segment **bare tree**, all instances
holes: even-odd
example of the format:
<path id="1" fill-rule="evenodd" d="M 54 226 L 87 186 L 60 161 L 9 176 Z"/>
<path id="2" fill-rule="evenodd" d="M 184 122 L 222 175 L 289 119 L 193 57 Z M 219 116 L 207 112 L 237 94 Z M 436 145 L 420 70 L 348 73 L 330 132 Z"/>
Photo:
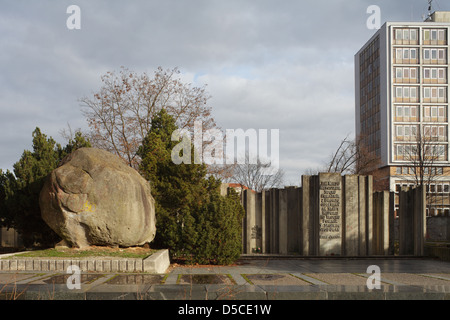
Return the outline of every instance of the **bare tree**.
<path id="1" fill-rule="evenodd" d="M 438 175 L 436 170 L 436 166 L 439 161 L 445 160 L 445 154 L 446 154 L 444 145 L 438 143 L 438 138 L 433 138 L 429 132 L 425 131 L 423 133 L 419 133 L 411 143 L 403 145 L 402 152 L 398 156 L 402 157 L 407 162 L 409 169 L 408 181 L 413 183 L 416 186 L 428 185 L 436 180 Z"/>
<path id="2" fill-rule="evenodd" d="M 326 172 L 342 173 L 340 174 L 346 173 L 352 170 L 352 168 L 356 162 L 354 147 L 355 145 L 353 141 L 349 140 L 347 135 L 340 143 L 336 150 L 331 156 L 326 167 Z"/>
<path id="3" fill-rule="evenodd" d="M 94 93 L 92 97 L 84 97 L 80 99 L 83 114 L 86 116 L 90 130 L 89 138 L 93 146 L 101 148 L 117 154 L 129 165 L 136 168 L 139 164 L 140 160 L 136 152 L 150 129 L 152 116 L 163 108 L 174 117 L 178 126 L 182 129 L 193 130 L 195 121 L 201 121 L 203 131 L 217 127 L 211 115 L 211 109 L 207 104 L 209 97 L 204 87 L 194 87 L 190 84 L 183 83 L 179 77 L 180 71 L 176 68 L 169 70 L 163 70 L 160 66 L 155 72 L 153 78 L 144 73 L 138 74 L 122 67 L 119 73 L 108 72 L 101 77 L 102 86 L 98 92 Z"/>
<path id="4" fill-rule="evenodd" d="M 234 182 L 239 184 L 243 187 L 247 187 L 252 190 L 259 192 L 273 188 L 281 187 L 283 183 L 284 177 L 284 171 L 280 169 L 271 168 L 271 163 L 261 162 L 258 158 L 257 163 L 253 164 L 248 161 L 248 157 L 247 156 L 245 164 L 235 164 L 234 168 L 233 175 L 229 180 L 230 182 Z"/>
<path id="5" fill-rule="evenodd" d="M 367 147 L 362 143 L 362 139 L 358 138 L 354 140 L 350 140 L 347 135 L 340 143 L 337 149 L 331 156 L 324 169 L 325 172 L 331 172 L 345 174 L 367 174 L 376 170 L 381 160 L 374 153 L 369 151 Z"/>
<path id="6" fill-rule="evenodd" d="M 411 142 L 403 145 L 398 152 L 397 156 L 403 158 L 407 165 L 408 173 L 403 177 L 404 181 L 415 186 L 425 186 L 427 191 L 427 205 L 430 207 L 436 205 L 441 198 L 435 185 L 435 183 L 439 181 L 440 172 L 439 171 L 439 162 L 446 160 L 446 145 L 438 143 L 440 138 L 437 134 L 432 134 L 429 129 L 424 129 L 423 132 L 419 131 Z"/>

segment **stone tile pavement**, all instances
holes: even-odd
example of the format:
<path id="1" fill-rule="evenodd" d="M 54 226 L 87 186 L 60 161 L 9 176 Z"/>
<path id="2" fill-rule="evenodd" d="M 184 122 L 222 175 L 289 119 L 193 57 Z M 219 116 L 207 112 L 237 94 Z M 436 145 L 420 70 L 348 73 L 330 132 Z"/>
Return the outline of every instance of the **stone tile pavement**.
<path id="1" fill-rule="evenodd" d="M 41 272 L 18 271 L 14 272 L 0 271 L 0 300 L 13 300 L 17 299 L 34 300 L 279 300 L 335 300 L 339 299 L 350 300 L 396 300 L 450 300 L 450 262 L 425 259 L 348 259 L 344 258 L 330 259 L 244 259 L 231 266 L 186 267 L 173 265 L 163 274 L 116 272 L 87 272 L 80 275 L 80 288 L 69 288 L 70 284 L 74 284 L 74 274 L 54 271 Z M 380 271 L 380 288 L 368 289 L 367 282 L 373 283 L 371 279 L 372 273 L 367 272 L 368 266 L 378 266 Z"/>

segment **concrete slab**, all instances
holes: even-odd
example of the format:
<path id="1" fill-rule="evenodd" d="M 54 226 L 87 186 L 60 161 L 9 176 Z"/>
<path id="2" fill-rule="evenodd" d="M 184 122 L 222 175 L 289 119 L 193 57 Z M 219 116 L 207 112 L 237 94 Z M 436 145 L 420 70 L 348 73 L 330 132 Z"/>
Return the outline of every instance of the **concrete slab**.
<path id="1" fill-rule="evenodd" d="M 325 283 L 333 285 L 343 285 L 362 286 L 366 286 L 367 280 L 366 278 L 354 274 L 332 273 L 315 273 L 313 274 L 304 274 L 307 276 L 318 280 Z"/>
<path id="2" fill-rule="evenodd" d="M 292 275 L 305 281 L 313 285 L 326 285 L 328 284 L 324 282 L 312 277 L 310 277 L 304 274 L 298 273 L 293 273 Z"/>
<path id="3" fill-rule="evenodd" d="M 158 284 L 162 284 L 164 279 L 164 275 L 142 274 L 118 274 L 109 279 L 105 284 L 109 286 L 112 285 L 122 285 L 137 284 L 135 285 L 144 284 L 152 284 L 150 285 Z"/>
<path id="4" fill-rule="evenodd" d="M 32 273 L 0 273 L 0 284 L 10 284 L 29 279 L 36 277 L 36 274 Z"/>
<path id="5" fill-rule="evenodd" d="M 423 274 L 421 275 L 426 276 L 439 279 L 446 280 L 450 281 L 450 274 L 444 274 L 440 273 L 442 274 L 437 273 L 439 274 L 431 273 L 425 273 L 427 274 Z"/>
<path id="6" fill-rule="evenodd" d="M 427 276 L 419 274 L 403 273 L 382 273 L 381 277 L 384 279 L 390 280 L 407 285 L 422 286 L 450 286 L 450 281 Z"/>
<path id="7" fill-rule="evenodd" d="M 227 275 L 213 274 L 184 274 L 186 275 L 181 275 L 178 279 L 178 284 L 216 284 L 233 285 L 235 284 L 232 278 Z"/>
<path id="8" fill-rule="evenodd" d="M 293 276 L 289 274 L 246 274 L 245 276 L 250 282 L 252 284 L 259 286 L 307 286 L 311 285 L 311 284 L 303 280 Z"/>

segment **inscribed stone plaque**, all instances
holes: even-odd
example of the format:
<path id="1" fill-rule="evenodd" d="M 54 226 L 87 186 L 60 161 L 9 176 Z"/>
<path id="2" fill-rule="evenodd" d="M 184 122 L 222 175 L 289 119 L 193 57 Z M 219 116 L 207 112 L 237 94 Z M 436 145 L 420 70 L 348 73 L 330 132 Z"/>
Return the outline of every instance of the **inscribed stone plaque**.
<path id="1" fill-rule="evenodd" d="M 341 255 L 342 231 L 342 179 L 340 174 L 328 173 L 321 173 L 319 176 L 319 235 L 320 239 L 319 250 L 319 255 Z"/>

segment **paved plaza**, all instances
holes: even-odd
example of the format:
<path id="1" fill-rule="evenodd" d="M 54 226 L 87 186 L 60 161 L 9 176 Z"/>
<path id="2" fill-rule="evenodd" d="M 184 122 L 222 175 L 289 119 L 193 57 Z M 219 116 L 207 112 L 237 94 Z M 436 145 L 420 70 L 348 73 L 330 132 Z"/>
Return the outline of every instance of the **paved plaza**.
<path id="1" fill-rule="evenodd" d="M 23 299 L 28 300 L 254 300 L 334 300 L 338 299 L 351 300 L 397 300 L 439 300 L 450 299 L 450 262 L 427 259 L 407 259 L 403 258 L 375 259 L 350 259 L 346 258 L 328 259 L 275 259 L 271 258 L 253 259 L 243 257 L 233 266 L 184 266 L 172 265 L 165 274 L 131 273 L 118 272 L 112 273 L 89 272 L 80 274 L 80 288 L 70 288 L 74 274 L 57 272 L 29 272 L 25 271 L 7 272 L 0 272 L 0 299 L 5 300 Z M 368 287 L 368 283 L 375 284 L 368 266 L 378 266 L 380 273 L 380 286 L 372 289 Z"/>

